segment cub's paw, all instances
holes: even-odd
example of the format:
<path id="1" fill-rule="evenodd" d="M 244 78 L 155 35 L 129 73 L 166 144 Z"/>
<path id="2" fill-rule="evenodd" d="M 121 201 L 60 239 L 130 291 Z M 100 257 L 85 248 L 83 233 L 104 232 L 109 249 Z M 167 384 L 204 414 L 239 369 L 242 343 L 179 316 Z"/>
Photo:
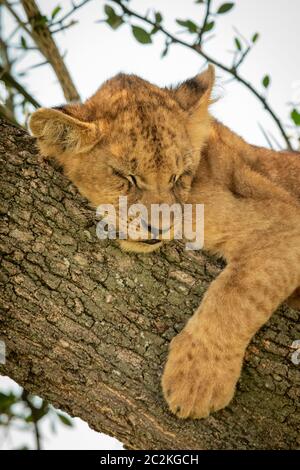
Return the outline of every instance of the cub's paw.
<path id="1" fill-rule="evenodd" d="M 211 412 L 221 409 L 228 405 L 234 394 L 236 384 L 240 374 L 244 351 L 239 352 L 209 347 L 197 335 L 197 339 L 191 332 L 183 331 L 173 339 L 170 345 L 169 355 L 162 378 L 163 393 L 171 411 L 179 418 L 207 418 Z"/>

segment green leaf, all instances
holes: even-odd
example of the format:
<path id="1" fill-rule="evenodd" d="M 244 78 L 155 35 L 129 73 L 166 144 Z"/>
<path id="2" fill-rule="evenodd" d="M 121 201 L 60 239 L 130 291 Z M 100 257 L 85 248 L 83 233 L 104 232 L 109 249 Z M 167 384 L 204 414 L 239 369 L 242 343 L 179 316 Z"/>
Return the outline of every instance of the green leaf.
<path id="1" fill-rule="evenodd" d="M 26 40 L 22 35 L 21 38 L 21 45 L 23 49 L 27 49 L 27 44 Z"/>
<path id="2" fill-rule="evenodd" d="M 35 421 L 37 421 L 41 419 L 48 413 L 49 409 L 49 407 L 45 407 L 47 408 L 42 408 L 39 410 L 35 412 L 35 416 L 34 417 Z"/>
<path id="3" fill-rule="evenodd" d="M 115 13 L 115 11 L 111 6 L 107 5 L 105 5 L 104 8 L 104 10 L 107 16 L 106 22 L 112 29 L 116 30 L 119 26 L 123 24 L 124 22 L 123 18 Z"/>
<path id="4" fill-rule="evenodd" d="M 163 58 L 167 55 L 168 51 L 168 47 L 165 47 L 161 54 L 161 58 Z"/>
<path id="5" fill-rule="evenodd" d="M 116 17 L 110 18 L 109 17 L 106 21 L 112 29 L 116 30 L 119 26 L 121 26 L 124 22 L 122 18 L 123 17 L 117 16 Z"/>
<path id="6" fill-rule="evenodd" d="M 217 12 L 218 14 L 222 14 L 226 13 L 231 10 L 234 6 L 234 3 L 224 3 L 224 4 L 220 6 Z"/>
<path id="7" fill-rule="evenodd" d="M 296 110 L 298 109 L 293 109 L 291 113 L 291 117 L 296 126 L 300 126 L 300 113 Z"/>
<path id="8" fill-rule="evenodd" d="M 63 424 L 67 426 L 72 427 L 73 425 L 72 421 L 66 416 L 60 413 L 57 413 L 57 415 L 60 420 Z"/>
<path id="9" fill-rule="evenodd" d="M 11 406 L 17 402 L 19 398 L 11 392 L 7 394 L 0 392 L 0 415 L 3 411 L 3 413 L 9 410 Z"/>
<path id="10" fill-rule="evenodd" d="M 188 29 L 190 33 L 196 33 L 198 32 L 198 28 L 196 24 L 190 20 L 181 20 L 177 19 L 176 21 L 179 25 L 184 27 Z"/>
<path id="11" fill-rule="evenodd" d="M 203 32 L 208 32 L 212 30 L 215 24 L 215 22 L 213 21 L 206 23 L 205 27 L 203 28 Z"/>
<path id="12" fill-rule="evenodd" d="M 242 46 L 241 41 L 237 38 L 234 39 L 236 47 L 240 52 L 242 50 Z"/>
<path id="13" fill-rule="evenodd" d="M 171 44 L 171 42 L 167 39 L 165 42 L 165 46 L 161 54 L 161 58 L 164 58 L 167 54 L 169 50 L 169 48 Z"/>
<path id="14" fill-rule="evenodd" d="M 134 36 L 137 41 L 143 44 L 148 44 L 152 42 L 151 35 L 146 31 L 142 28 L 137 26 L 132 25 L 132 31 Z"/>
<path id="15" fill-rule="evenodd" d="M 163 18 L 160 12 L 156 12 L 155 15 L 155 22 L 157 23 L 161 23 L 163 19 Z"/>
<path id="16" fill-rule="evenodd" d="M 263 78 L 262 83 L 265 88 L 268 88 L 270 84 L 270 82 L 271 80 L 269 75 L 267 75 Z"/>
<path id="17" fill-rule="evenodd" d="M 110 6 L 109 5 L 105 5 L 104 8 L 104 10 L 108 17 L 112 16 L 116 16 L 115 10 Z"/>
<path id="18" fill-rule="evenodd" d="M 252 38 L 252 42 L 255 43 L 259 38 L 259 33 L 255 33 Z"/>
<path id="19" fill-rule="evenodd" d="M 51 15 L 52 21 L 62 9 L 63 8 L 59 5 L 55 7 L 52 12 Z"/>

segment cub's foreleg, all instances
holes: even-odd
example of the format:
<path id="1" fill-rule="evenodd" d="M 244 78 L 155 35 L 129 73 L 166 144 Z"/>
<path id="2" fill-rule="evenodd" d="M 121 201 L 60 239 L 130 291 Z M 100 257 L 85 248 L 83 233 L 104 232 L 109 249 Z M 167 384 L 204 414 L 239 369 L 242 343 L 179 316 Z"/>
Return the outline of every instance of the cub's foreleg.
<path id="1" fill-rule="evenodd" d="M 198 309 L 181 333 L 172 340 L 169 353 L 162 380 L 162 384 L 164 395 L 172 412 L 183 418 L 191 417 L 196 418 L 206 417 L 212 412 L 225 407 L 232 399 L 241 370 L 245 350 L 253 335 L 266 322 L 277 307 L 297 289 L 300 284 L 300 231 L 296 231 L 280 243 L 276 240 L 270 240 L 260 248 L 253 246 L 253 253 L 247 251 L 236 259 L 232 259 L 225 269 L 211 285 Z"/>

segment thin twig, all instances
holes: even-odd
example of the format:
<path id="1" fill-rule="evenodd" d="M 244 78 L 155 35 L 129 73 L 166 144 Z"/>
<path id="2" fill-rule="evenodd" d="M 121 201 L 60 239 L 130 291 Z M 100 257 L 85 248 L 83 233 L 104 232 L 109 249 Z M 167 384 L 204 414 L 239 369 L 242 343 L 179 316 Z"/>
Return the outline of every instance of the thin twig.
<path id="1" fill-rule="evenodd" d="M 41 443 L 40 436 L 39 427 L 37 422 L 34 422 L 34 427 L 36 442 L 36 450 L 41 450 Z"/>
<path id="2" fill-rule="evenodd" d="M 26 23 L 23 21 L 21 19 L 15 11 L 7 0 L 1 0 L 1 2 L 8 10 L 14 18 L 20 27 L 21 26 L 24 30 L 30 37 L 31 35 L 31 33 L 28 27 L 27 28 L 27 23 Z"/>
<path id="3" fill-rule="evenodd" d="M 206 7 L 206 11 L 203 23 L 198 37 L 197 44 L 201 46 L 203 35 L 205 31 L 206 24 L 207 24 L 210 13 L 211 0 L 207 0 Z"/>
<path id="4" fill-rule="evenodd" d="M 35 436 L 36 442 L 36 450 L 41 450 L 41 442 L 39 429 L 37 416 L 36 415 L 39 410 L 33 405 L 29 399 L 29 394 L 24 389 L 22 393 L 22 398 L 27 405 L 31 411 L 32 420 L 34 427 Z"/>
<path id="5" fill-rule="evenodd" d="M 19 30 L 21 26 L 18 23 L 17 26 L 15 28 L 6 39 L 7 43 L 9 43 L 14 36 Z"/>
<path id="6" fill-rule="evenodd" d="M 49 28 L 52 35 L 66 30 L 67 29 L 68 29 L 78 23 L 76 22 L 78 21 L 72 20 L 71 22 L 66 25 L 62 25 L 61 27 L 56 29 L 52 29 L 51 27 Z"/>
<path id="7" fill-rule="evenodd" d="M 233 29 L 238 36 L 240 36 L 240 38 L 244 41 L 248 48 L 250 45 L 249 41 L 239 30 L 239 29 L 234 26 L 233 25 Z"/>
<path id="8" fill-rule="evenodd" d="M 241 54 L 240 58 L 236 64 L 234 66 L 235 69 L 239 69 L 238 68 L 243 62 L 251 50 L 253 48 L 250 46 L 248 46 L 246 50 Z"/>
<path id="9" fill-rule="evenodd" d="M 70 16 L 76 11 L 82 7 L 86 4 L 92 0 L 83 0 L 80 4 L 76 5 L 73 5 L 73 8 L 62 17 L 58 20 L 57 21 L 52 23 L 51 26 L 52 27 L 61 24 Z"/>

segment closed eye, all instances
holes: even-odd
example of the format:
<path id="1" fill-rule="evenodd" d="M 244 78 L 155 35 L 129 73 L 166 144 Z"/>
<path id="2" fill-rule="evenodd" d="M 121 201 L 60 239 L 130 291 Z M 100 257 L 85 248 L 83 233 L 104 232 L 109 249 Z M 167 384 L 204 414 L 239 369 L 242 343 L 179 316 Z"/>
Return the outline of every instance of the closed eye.
<path id="1" fill-rule="evenodd" d="M 132 185 L 137 186 L 138 186 L 137 180 L 135 176 L 133 175 L 128 175 L 127 178 Z"/>
<path id="2" fill-rule="evenodd" d="M 175 184 L 179 176 L 174 174 L 175 175 L 172 175 L 169 181 L 169 184 Z"/>
<path id="3" fill-rule="evenodd" d="M 127 175 L 120 170 L 117 169 L 113 167 L 111 167 L 112 171 L 114 175 L 119 177 L 120 178 L 125 179 L 133 186 L 137 186 L 137 181 L 135 176 L 130 174 L 131 175 Z"/>
<path id="4" fill-rule="evenodd" d="M 188 168 L 185 171 L 179 175 L 172 175 L 169 181 L 169 183 L 175 185 L 173 184 L 179 183 L 182 178 L 186 176 L 193 176 L 193 172 L 192 169 Z"/>

